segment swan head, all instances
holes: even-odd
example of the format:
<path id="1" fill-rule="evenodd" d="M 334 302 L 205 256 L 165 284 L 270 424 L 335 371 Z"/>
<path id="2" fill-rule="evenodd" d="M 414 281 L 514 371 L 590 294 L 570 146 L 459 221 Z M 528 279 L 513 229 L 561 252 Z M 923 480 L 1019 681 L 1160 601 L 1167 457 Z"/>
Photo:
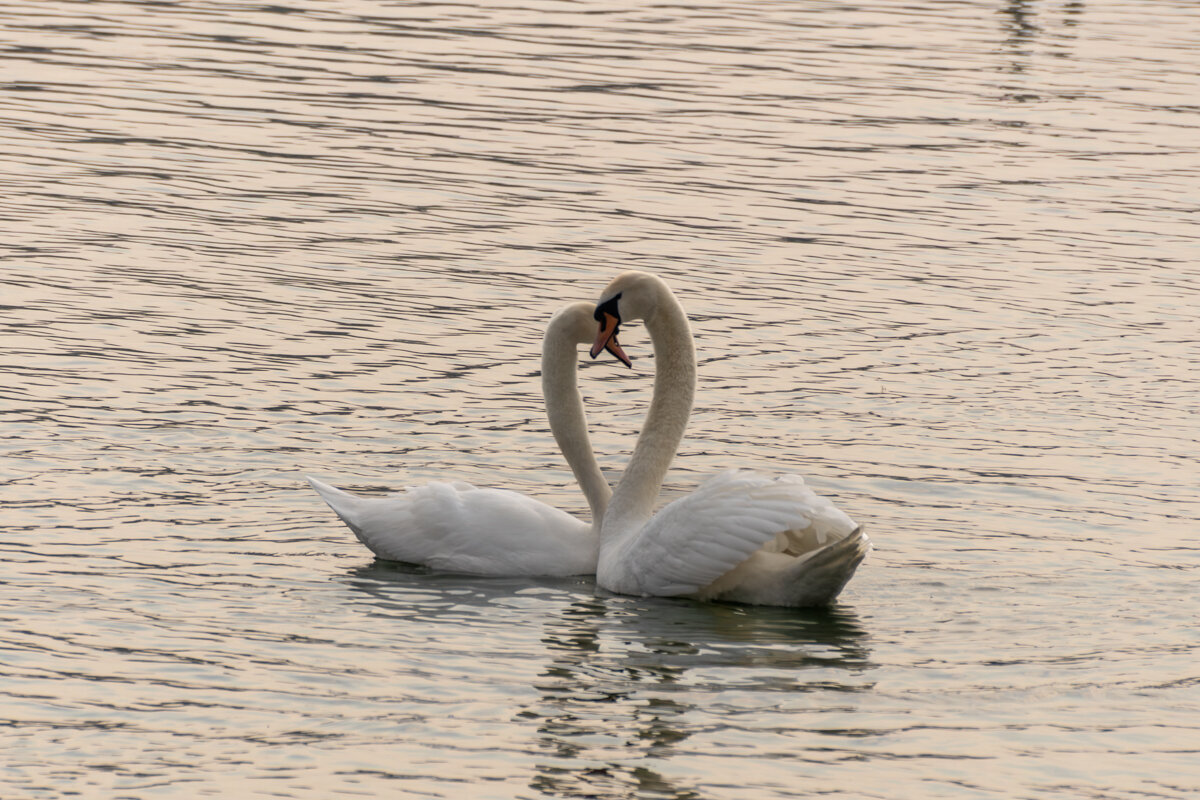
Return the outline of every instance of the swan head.
<path id="1" fill-rule="evenodd" d="M 545 333 L 545 339 L 549 340 L 559 338 L 574 345 L 594 343 L 596 328 L 593 303 L 581 301 L 563 306 L 553 315 Z M 618 342 L 614 331 L 602 348 L 607 350 L 628 365 L 629 361 Z"/>
<path id="2" fill-rule="evenodd" d="M 600 324 L 590 352 L 591 358 L 596 358 L 602 350 L 606 349 L 630 368 L 632 362 L 616 342 L 616 337 L 622 322 L 637 320 L 651 321 L 658 307 L 658 300 L 662 292 L 671 293 L 664 282 L 655 276 L 647 273 L 633 271 L 623 273 L 615 278 L 604 291 L 594 311 L 594 321 Z"/>

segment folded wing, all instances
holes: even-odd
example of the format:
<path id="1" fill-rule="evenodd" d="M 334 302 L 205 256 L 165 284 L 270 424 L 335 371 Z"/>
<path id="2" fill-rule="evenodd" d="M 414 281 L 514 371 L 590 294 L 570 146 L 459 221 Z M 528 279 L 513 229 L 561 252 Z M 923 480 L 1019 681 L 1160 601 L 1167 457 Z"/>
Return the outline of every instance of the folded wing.
<path id="1" fill-rule="evenodd" d="M 663 507 L 623 548 L 621 558 L 633 586 L 635 593 L 660 596 L 692 595 L 699 593 L 761 549 L 792 554 L 815 548 L 848 535 L 856 527 L 852 520 L 806 486 L 802 478 L 792 475 L 770 478 L 746 471 L 730 471 L 714 476 L 690 494 Z"/>

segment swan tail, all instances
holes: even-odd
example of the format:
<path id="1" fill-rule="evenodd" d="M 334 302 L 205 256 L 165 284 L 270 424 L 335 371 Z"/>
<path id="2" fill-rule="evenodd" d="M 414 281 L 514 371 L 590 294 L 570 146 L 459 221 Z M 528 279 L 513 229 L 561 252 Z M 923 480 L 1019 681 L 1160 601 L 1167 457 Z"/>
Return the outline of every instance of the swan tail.
<path id="1" fill-rule="evenodd" d="M 802 606 L 819 606 L 831 604 L 844 588 L 871 549 L 871 544 L 862 524 L 858 526 L 844 538 L 811 553 L 788 571 L 787 579 L 793 593 L 793 600 L 787 605 Z"/>
<path id="2" fill-rule="evenodd" d="M 444 539 L 447 528 L 453 528 L 458 518 L 456 512 L 460 505 L 458 499 L 461 488 L 472 489 L 468 484 L 452 483 L 433 483 L 420 487 L 411 487 L 403 492 L 381 497 L 359 497 L 310 477 L 306 477 L 310 484 L 363 545 L 381 559 L 428 565 L 434 565 L 438 553 L 446 550 Z M 439 524 L 443 520 L 448 520 L 447 525 Z"/>
<path id="3" fill-rule="evenodd" d="M 365 522 L 372 499 L 358 497 L 309 476 L 305 476 L 312 487 L 364 545 L 378 554 L 378 543 L 373 543 Z"/>
<path id="4" fill-rule="evenodd" d="M 829 605 L 835 600 L 872 547 L 863 527 L 859 525 L 843 538 L 799 557 L 763 551 L 756 553 L 705 594 L 700 598 L 759 605 L 772 605 L 794 607 L 812 607 Z M 758 574 L 756 580 L 741 580 L 747 574 Z"/>

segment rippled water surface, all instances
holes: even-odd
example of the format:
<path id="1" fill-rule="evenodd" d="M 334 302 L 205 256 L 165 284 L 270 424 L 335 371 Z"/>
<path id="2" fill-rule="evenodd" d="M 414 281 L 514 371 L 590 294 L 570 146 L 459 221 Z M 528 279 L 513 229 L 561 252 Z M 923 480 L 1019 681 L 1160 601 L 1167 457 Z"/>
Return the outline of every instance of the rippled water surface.
<path id="1" fill-rule="evenodd" d="M 1190 798 L 1200 793 L 1200 649 L 1198 583 L 1200 332 L 1200 11 L 1192 0 L 1011 0 L 691 3 L 93 2 L 48 1 L 0 5 L 0 530 L 0 796 L 7 798 L 313 797 L 630 798 Z M 663 497 L 730 465 L 799 472 L 871 530 L 876 548 L 833 610 L 813 612 L 607 596 L 587 580 L 479 580 L 376 563 L 301 481 L 305 472 L 368 493 L 445 476 L 525 491 L 580 514 L 586 509 L 546 429 L 537 377 L 541 326 L 563 300 L 592 299 L 619 269 L 654 270 L 669 280 L 692 316 L 701 360 L 697 410 Z M 638 326 L 624 334 L 636 370 L 590 361 L 580 373 L 603 465 L 618 475 L 649 395 L 649 342 Z"/>

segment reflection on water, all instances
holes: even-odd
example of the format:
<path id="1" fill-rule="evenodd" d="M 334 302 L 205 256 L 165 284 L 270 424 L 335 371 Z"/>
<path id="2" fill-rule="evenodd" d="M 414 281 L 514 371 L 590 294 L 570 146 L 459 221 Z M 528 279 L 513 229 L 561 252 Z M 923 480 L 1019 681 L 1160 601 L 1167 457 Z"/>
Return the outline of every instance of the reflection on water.
<path id="1" fill-rule="evenodd" d="M 706 757 L 706 748 L 689 744 L 691 737 L 719 730 L 725 735 L 752 736 L 762 710 L 802 704 L 810 708 L 807 723 L 828 736 L 839 722 L 821 719 L 820 710 L 838 708 L 827 697 L 871 691 L 868 634 L 853 611 L 845 607 L 823 610 L 774 609 L 594 595 L 590 580 L 545 579 L 537 583 L 560 603 L 543 619 L 540 643 L 546 661 L 534 665 L 531 685 L 537 697 L 514 705 L 513 721 L 530 739 L 523 747 L 535 762 L 529 788 L 555 796 L 627 797 L 642 791 L 672 798 L 702 797 L 689 780 L 675 780 L 654 768 L 655 763 Z M 375 565 L 350 570 L 347 585 L 366 596 L 374 614 L 397 623 L 445 625 L 446 636 L 460 636 L 459 627 L 479 617 L 498 616 L 530 590 L 529 580 L 488 581 L 429 573 L 423 569 Z"/>
<path id="2" fill-rule="evenodd" d="M 674 6 L 531 2 L 434 6 L 363 0 L 343 4 L 46 0 L 0 7 L 0 260 L 0 668 L 4 672 L 2 798 L 114 797 L 787 797 L 798 793 L 887 797 L 1194 797 L 1200 790 L 1195 764 L 1197 620 L 1196 339 L 1200 17 L 1192 0 L 975 0 L 894 4 L 713 0 Z M 799 472 L 871 528 L 877 549 L 829 615 L 598 596 L 590 580 L 481 582 L 373 563 L 299 478 L 306 471 L 377 492 L 442 477 L 516 489 L 581 513 L 584 507 L 544 424 L 537 373 L 541 326 L 562 300 L 592 297 L 619 269 L 662 273 L 693 317 L 700 361 L 697 407 L 663 499 L 731 465 Z M 619 471 L 649 395 L 649 358 L 627 371 L 587 360 L 580 376 L 602 462 Z M 627 345 L 645 352 L 644 329 L 632 326 Z"/>
<path id="3" fill-rule="evenodd" d="M 778 703 L 771 695 L 804 692 L 866 691 L 870 687 L 854 677 L 866 667 L 865 634 L 850 611 L 787 611 L 655 600 L 630 601 L 596 597 L 572 603 L 547 629 L 545 644 L 554 657 L 538 679 L 539 703 L 521 710 L 519 717 L 537 722 L 540 744 L 554 759 L 540 762 L 530 787 L 556 796 L 625 797 L 642 791 L 673 799 L 703 796 L 647 766 L 655 761 L 695 757 L 696 751 L 688 739 L 717 725 L 729 733 L 742 727 L 740 720 Z"/>
<path id="4" fill-rule="evenodd" d="M 1033 63 L 1043 53 L 1062 59 L 1073 58 L 1076 36 L 1074 28 L 1083 21 L 1084 3 L 1079 0 L 1070 0 L 1056 7 L 1048 7 L 1030 0 L 1013 0 L 1002 9 L 1002 17 L 1007 34 L 1004 46 L 1012 58 L 1005 71 L 1018 75 L 1034 69 Z M 1042 100 L 1040 96 L 1016 91 L 1021 87 L 1010 87 L 1011 91 L 1005 96 L 1006 100 L 1022 103 Z"/>

